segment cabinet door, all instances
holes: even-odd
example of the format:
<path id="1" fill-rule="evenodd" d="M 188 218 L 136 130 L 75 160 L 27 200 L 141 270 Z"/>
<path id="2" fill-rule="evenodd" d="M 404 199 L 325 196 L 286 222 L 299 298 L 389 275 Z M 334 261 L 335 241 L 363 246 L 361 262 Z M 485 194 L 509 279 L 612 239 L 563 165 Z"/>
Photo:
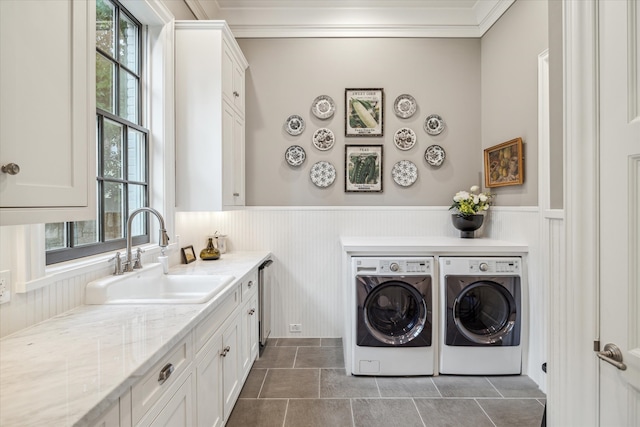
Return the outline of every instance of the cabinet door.
<path id="1" fill-rule="evenodd" d="M 242 385 L 241 380 L 241 325 L 239 313 L 237 313 L 223 332 L 222 367 L 223 365 L 223 395 L 224 399 L 223 406 L 225 419 L 228 419 L 230 415 Z"/>
<path id="2" fill-rule="evenodd" d="M 257 294 L 253 292 L 253 294 L 244 306 L 243 317 L 242 341 L 243 343 L 242 368 L 243 378 L 248 374 L 258 353 L 258 318 L 258 303 Z"/>
<path id="3" fill-rule="evenodd" d="M 120 427 L 120 406 L 117 401 L 97 422 L 92 425 L 95 427 Z"/>
<path id="4" fill-rule="evenodd" d="M 0 173 L 0 225 L 4 225 L 94 218 L 95 212 L 95 98 L 91 86 L 95 87 L 95 2 L 67 0 L 42 2 L 11 0 L 1 0 L 0 5 L 0 101 L 0 165 L 15 164 L 20 168 L 18 174 Z"/>
<path id="5" fill-rule="evenodd" d="M 211 339 L 203 351 L 205 355 L 198 363 L 196 367 L 196 422 L 199 427 L 216 427 L 223 425 L 223 415 L 222 398 L 223 394 L 222 379 L 222 359 L 221 355 L 222 343 L 222 335 L 218 334 Z"/>
<path id="6" fill-rule="evenodd" d="M 237 114 L 232 106 L 225 102 L 223 105 L 223 154 L 224 161 L 223 168 L 223 202 L 224 206 L 244 206 L 245 202 L 245 164 L 244 119 Z"/>
<path id="7" fill-rule="evenodd" d="M 161 411 L 155 419 L 151 422 L 150 426 L 155 427 L 193 427 L 192 382 L 192 377 L 190 374 L 184 382 Z"/>
<path id="8" fill-rule="evenodd" d="M 233 71 L 233 88 L 234 104 L 239 114 L 244 118 L 245 110 L 245 72 L 243 68 L 238 64 L 234 62 Z"/>

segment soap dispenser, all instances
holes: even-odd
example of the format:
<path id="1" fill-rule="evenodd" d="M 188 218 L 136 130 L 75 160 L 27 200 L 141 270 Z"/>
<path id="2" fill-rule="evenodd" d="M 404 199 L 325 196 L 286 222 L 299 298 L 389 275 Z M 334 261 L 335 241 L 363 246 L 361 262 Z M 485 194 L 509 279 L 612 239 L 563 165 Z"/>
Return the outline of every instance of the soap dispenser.
<path id="1" fill-rule="evenodd" d="M 216 249 L 213 243 L 213 238 L 209 237 L 208 240 L 207 247 L 200 252 L 200 258 L 203 260 L 216 260 L 220 258 L 220 250 Z"/>

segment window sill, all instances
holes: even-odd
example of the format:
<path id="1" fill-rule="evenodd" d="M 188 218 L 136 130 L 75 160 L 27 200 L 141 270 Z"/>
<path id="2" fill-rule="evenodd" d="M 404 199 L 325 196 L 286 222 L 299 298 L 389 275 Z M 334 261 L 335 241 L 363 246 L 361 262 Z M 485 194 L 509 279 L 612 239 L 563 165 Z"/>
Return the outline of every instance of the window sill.
<path id="1" fill-rule="evenodd" d="M 41 288 L 49 286 L 53 283 L 83 274 L 98 272 L 102 270 L 112 272 L 113 268 L 113 264 L 108 261 L 115 256 L 115 252 L 98 255 L 56 264 L 45 269 L 45 276 L 30 281 L 15 284 L 15 292 L 19 294 L 27 293 Z M 153 243 L 139 246 L 144 252 L 145 257 L 160 254 L 160 247 Z M 166 252 L 171 253 L 178 247 L 178 243 L 172 243 L 167 247 Z"/>

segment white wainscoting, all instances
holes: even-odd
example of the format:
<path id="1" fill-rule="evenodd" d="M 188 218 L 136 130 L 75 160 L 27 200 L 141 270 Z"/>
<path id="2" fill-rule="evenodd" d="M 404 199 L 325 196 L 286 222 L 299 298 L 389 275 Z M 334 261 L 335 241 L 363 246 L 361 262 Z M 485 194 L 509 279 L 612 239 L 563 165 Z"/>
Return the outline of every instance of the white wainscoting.
<path id="1" fill-rule="evenodd" d="M 338 337 L 342 335 L 344 317 L 342 301 L 343 285 L 341 268 L 342 256 L 339 236 L 397 235 L 414 236 L 458 236 L 459 232 L 452 227 L 448 208 L 387 208 L 383 207 L 295 208 L 268 208 L 264 207 L 232 212 L 200 213 L 178 213 L 175 227 L 180 237 L 180 246 L 193 245 L 197 252 L 205 246 L 207 236 L 217 231 L 228 235 L 229 250 L 269 250 L 275 255 L 272 332 L 272 337 Z M 482 235 L 496 239 L 524 243 L 529 246 L 528 269 L 529 291 L 525 298 L 530 308 L 529 349 L 523 357 L 523 370 L 539 384 L 545 379 L 540 365 L 546 360 L 546 327 L 545 274 L 541 272 L 540 253 L 540 219 L 537 207 L 493 207 L 486 224 L 481 231 Z M 302 324 L 302 333 L 290 333 L 287 326 L 292 323 Z"/>
<path id="2" fill-rule="evenodd" d="M 229 236 L 228 250 L 270 250 L 275 257 L 272 332 L 273 337 L 341 337 L 343 328 L 341 256 L 340 236 L 377 235 L 436 236 L 459 236 L 450 221 L 450 213 L 446 207 L 427 207 L 421 208 L 389 207 L 274 208 L 264 207 L 232 212 L 194 213 L 179 213 L 176 217 L 176 228 L 180 246 L 193 245 L 197 253 L 206 245 L 206 237 L 218 231 Z M 529 248 L 528 267 L 528 292 L 525 296 L 529 306 L 529 348 L 523 359 L 523 371 L 543 387 L 545 379 L 539 365 L 546 361 L 547 319 L 546 289 L 549 283 L 561 285 L 563 243 L 562 220 L 549 219 L 549 248 L 541 252 L 542 234 L 538 207 L 492 207 L 486 224 L 479 232 L 485 237 L 528 244 Z M 98 270 L 63 279 L 37 291 L 13 295 L 11 303 L 0 306 L 0 335 L 4 336 L 69 310 L 83 303 L 85 285 L 90 281 L 110 273 L 110 268 L 106 265 Z M 292 323 L 302 324 L 302 334 L 289 334 L 288 325 Z M 176 250 L 172 256 L 172 262 L 178 262 Z M 560 285 L 554 292 L 562 291 Z"/>

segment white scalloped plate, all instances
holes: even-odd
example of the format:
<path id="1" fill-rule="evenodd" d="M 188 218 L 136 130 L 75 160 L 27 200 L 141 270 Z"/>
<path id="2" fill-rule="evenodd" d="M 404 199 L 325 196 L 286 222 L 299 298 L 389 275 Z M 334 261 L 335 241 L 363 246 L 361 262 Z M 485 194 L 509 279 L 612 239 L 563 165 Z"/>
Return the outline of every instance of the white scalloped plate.
<path id="1" fill-rule="evenodd" d="M 411 128 L 404 128 L 398 129 L 394 135 L 394 142 L 397 148 L 401 150 L 408 150 L 412 148 L 415 144 L 417 139 L 415 133 Z"/>
<path id="2" fill-rule="evenodd" d="M 330 96 L 326 95 L 322 95 L 315 98 L 312 104 L 311 110 L 314 115 L 315 116 L 320 119 L 327 119 L 334 115 L 335 109 L 335 104 L 333 100 Z"/>
<path id="3" fill-rule="evenodd" d="M 303 164 L 306 158 L 306 154 L 304 149 L 297 145 L 292 145 L 286 150 L 285 154 L 285 158 L 288 164 L 294 167 L 297 167 Z"/>
<path id="4" fill-rule="evenodd" d="M 304 131 L 305 127 L 305 121 L 301 116 L 297 115 L 291 115 L 286 120 L 284 125 L 286 132 L 293 136 L 296 136 L 300 134 Z"/>
<path id="5" fill-rule="evenodd" d="M 334 134 L 330 129 L 326 128 L 320 128 L 315 131 L 313 135 L 313 142 L 314 146 L 320 150 L 324 151 L 328 150 L 333 147 L 335 140 Z"/>
<path id="6" fill-rule="evenodd" d="M 311 181 L 318 187 L 325 188 L 331 185 L 335 181 L 336 175 L 336 170 L 334 166 L 330 163 L 325 161 L 321 161 L 316 163 L 311 167 L 310 174 Z"/>
<path id="7" fill-rule="evenodd" d="M 401 160 L 394 165 L 392 171 L 392 176 L 395 182 L 399 185 L 404 187 L 408 187 L 415 183 L 417 179 L 418 175 L 418 171 L 416 166 L 413 162 L 406 160 Z"/>

